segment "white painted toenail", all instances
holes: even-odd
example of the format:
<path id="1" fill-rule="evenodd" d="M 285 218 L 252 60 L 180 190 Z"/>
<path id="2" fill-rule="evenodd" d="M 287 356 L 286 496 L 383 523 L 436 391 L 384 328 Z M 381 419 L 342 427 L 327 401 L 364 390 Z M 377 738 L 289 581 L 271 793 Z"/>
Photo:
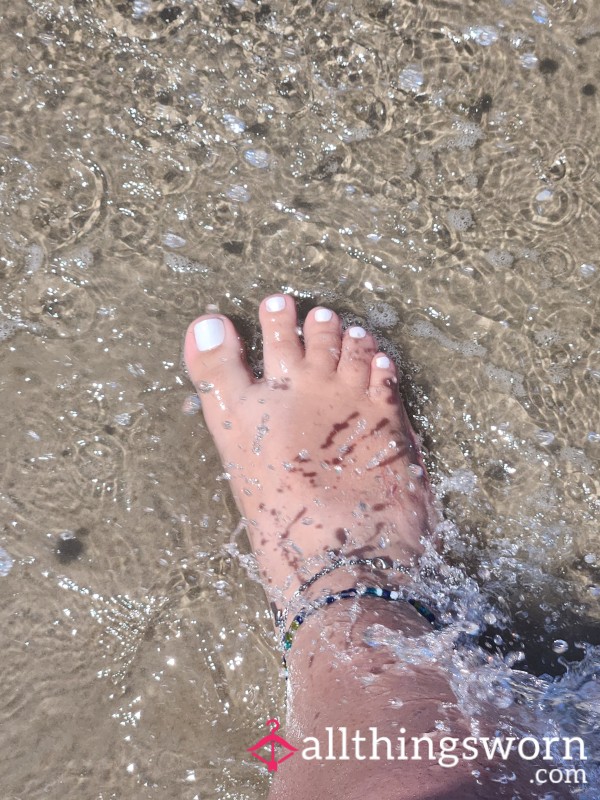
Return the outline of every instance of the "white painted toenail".
<path id="1" fill-rule="evenodd" d="M 359 326 L 355 326 L 348 329 L 348 333 L 351 338 L 358 339 L 366 337 L 366 330 Z"/>
<path id="2" fill-rule="evenodd" d="M 285 307 L 285 298 L 279 294 L 275 296 L 269 297 L 266 301 L 266 310 L 272 313 L 282 311 Z"/>
<path id="3" fill-rule="evenodd" d="M 223 343 L 225 336 L 225 327 L 223 321 L 217 318 L 210 318 L 199 321 L 194 327 L 194 332 L 196 344 L 199 351 L 207 351 L 215 348 Z"/>
<path id="4" fill-rule="evenodd" d="M 391 364 L 390 360 L 387 356 L 383 355 L 379 356 L 375 359 L 375 363 L 378 368 L 387 369 L 389 368 Z"/>
<path id="5" fill-rule="evenodd" d="M 327 322 L 332 319 L 333 313 L 330 309 L 324 308 L 319 308 L 315 310 L 314 318 L 316 322 Z"/>

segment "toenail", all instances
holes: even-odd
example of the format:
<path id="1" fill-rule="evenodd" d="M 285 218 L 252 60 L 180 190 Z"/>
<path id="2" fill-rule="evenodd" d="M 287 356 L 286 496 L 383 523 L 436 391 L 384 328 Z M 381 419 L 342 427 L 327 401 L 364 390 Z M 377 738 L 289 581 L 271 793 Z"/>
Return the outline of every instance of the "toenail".
<path id="1" fill-rule="evenodd" d="M 269 297 L 266 301 L 266 308 L 270 313 L 282 311 L 285 307 L 286 303 L 284 297 L 280 295 L 274 295 L 276 296 Z"/>
<path id="2" fill-rule="evenodd" d="M 315 321 L 320 322 L 327 322 L 332 319 L 333 313 L 330 309 L 324 308 L 318 308 L 315 310 L 314 317 Z"/>
<path id="3" fill-rule="evenodd" d="M 356 326 L 349 328 L 348 333 L 351 338 L 358 339 L 363 338 L 367 335 L 365 329 L 359 326 Z"/>
<path id="4" fill-rule="evenodd" d="M 218 318 L 210 318 L 199 321 L 194 327 L 194 332 L 196 344 L 199 351 L 207 351 L 215 348 L 223 343 L 225 336 L 225 327 L 223 321 Z"/>
<path id="5" fill-rule="evenodd" d="M 384 355 L 380 355 L 375 360 L 375 364 L 378 368 L 387 369 L 390 367 L 391 363 L 389 358 Z"/>

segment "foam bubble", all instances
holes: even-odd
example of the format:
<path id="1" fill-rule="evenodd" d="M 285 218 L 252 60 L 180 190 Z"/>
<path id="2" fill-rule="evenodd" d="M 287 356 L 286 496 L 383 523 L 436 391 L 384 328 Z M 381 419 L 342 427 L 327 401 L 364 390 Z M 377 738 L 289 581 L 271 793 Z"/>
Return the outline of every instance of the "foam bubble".
<path id="1" fill-rule="evenodd" d="M 11 338 L 21 325 L 19 321 L 7 318 L 0 318 L 0 342 Z"/>
<path id="2" fill-rule="evenodd" d="M 455 352 L 459 352 L 468 357 L 481 357 L 485 355 L 487 351 L 485 347 L 475 342 L 467 341 L 457 341 L 450 338 L 437 329 L 429 320 L 420 320 L 411 327 L 412 334 L 424 338 L 431 338 L 437 341 L 444 347 Z"/>
<path id="3" fill-rule="evenodd" d="M 166 252 L 164 258 L 164 262 L 166 266 L 174 272 L 179 274 L 200 273 L 206 274 L 209 270 L 208 267 L 190 259 L 183 255 L 171 252 Z"/>
<path id="4" fill-rule="evenodd" d="M 474 147 L 476 143 L 484 138 L 483 132 L 480 126 L 473 122 L 468 121 L 460 120 L 453 125 L 458 132 L 445 143 L 448 148 L 464 150 Z"/>
<path id="5" fill-rule="evenodd" d="M 367 317 L 369 322 L 373 327 L 386 328 L 390 328 L 396 325 L 399 319 L 399 315 L 392 306 L 384 302 L 379 302 L 372 306 L 367 311 Z"/>
<path id="6" fill-rule="evenodd" d="M 511 371 L 492 365 L 486 365 L 486 372 L 489 378 L 499 385 L 509 394 L 513 394 L 516 396 L 525 396 L 526 392 L 524 386 L 524 377 L 520 373 Z"/>
<path id="7" fill-rule="evenodd" d="M 513 255 L 508 250 L 491 249 L 485 253 L 485 258 L 488 262 L 491 265 L 498 268 L 506 268 L 511 267 L 515 259 Z"/>
<path id="8" fill-rule="evenodd" d="M 459 209 L 450 209 L 445 216 L 449 226 L 458 231 L 463 232 L 473 226 L 474 222 L 471 211 L 465 208 Z"/>

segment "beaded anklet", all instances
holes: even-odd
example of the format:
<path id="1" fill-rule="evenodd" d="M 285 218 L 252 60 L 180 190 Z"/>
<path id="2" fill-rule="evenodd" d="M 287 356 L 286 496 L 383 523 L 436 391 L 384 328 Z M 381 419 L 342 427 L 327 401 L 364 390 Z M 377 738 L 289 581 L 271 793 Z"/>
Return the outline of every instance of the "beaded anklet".
<path id="1" fill-rule="evenodd" d="M 295 633 L 306 619 L 321 608 L 333 604 L 336 600 L 367 596 L 371 596 L 393 601 L 403 601 L 409 604 L 435 628 L 439 628 L 435 616 L 431 610 L 417 599 L 403 596 L 402 592 L 368 586 L 356 586 L 319 599 L 313 602 L 312 606 L 298 613 L 294 618 L 288 630 L 282 634 L 283 660 L 284 666 L 286 666 L 285 653 L 290 650 Z"/>

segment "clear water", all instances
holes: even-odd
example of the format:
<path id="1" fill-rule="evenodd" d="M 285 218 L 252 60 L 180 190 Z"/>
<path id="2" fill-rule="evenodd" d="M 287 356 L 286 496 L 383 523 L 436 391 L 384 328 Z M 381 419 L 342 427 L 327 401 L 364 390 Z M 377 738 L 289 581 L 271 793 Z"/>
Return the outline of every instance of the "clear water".
<path id="1" fill-rule="evenodd" d="M 230 545 L 238 519 L 181 363 L 181 336 L 189 320 L 212 304 L 236 318 L 260 363 L 256 311 L 262 295 L 281 290 L 295 294 L 303 310 L 323 302 L 372 329 L 402 365 L 411 412 L 429 454 L 430 469 L 447 510 L 446 584 L 429 588 L 448 612 L 467 609 L 468 630 L 497 652 L 487 665 L 466 652 L 473 680 L 456 686 L 470 712 L 477 713 L 478 688 L 493 678 L 506 721 L 516 721 L 515 693 L 526 705 L 530 728 L 578 731 L 592 746 L 597 717 L 599 559 L 597 526 L 600 444 L 598 95 L 600 10 L 593 0 L 274 2 L 15 0 L 1 10 L 2 94 L 0 109 L 0 522 L 1 750 L 0 780 L 5 798 L 256 799 L 266 796 L 267 777 L 245 752 L 268 717 L 283 714 L 283 687 L 265 599 Z"/>

